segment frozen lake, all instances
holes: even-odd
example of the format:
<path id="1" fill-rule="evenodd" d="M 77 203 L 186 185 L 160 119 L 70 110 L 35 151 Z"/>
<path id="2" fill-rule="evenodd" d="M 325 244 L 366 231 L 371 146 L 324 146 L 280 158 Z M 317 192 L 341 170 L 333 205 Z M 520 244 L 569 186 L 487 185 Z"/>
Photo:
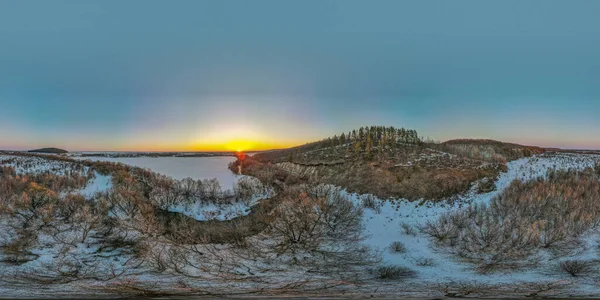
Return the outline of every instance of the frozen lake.
<path id="1" fill-rule="evenodd" d="M 118 162 L 133 166 L 150 169 L 155 172 L 169 176 L 178 179 L 183 179 L 188 177 L 196 179 L 209 179 L 216 178 L 220 183 L 223 189 L 232 189 L 233 185 L 237 178 L 235 174 L 228 169 L 228 164 L 236 160 L 236 157 L 223 156 L 218 157 L 118 157 L 114 158 L 108 157 L 72 157 L 78 159 L 84 159 L 98 161 Z"/>

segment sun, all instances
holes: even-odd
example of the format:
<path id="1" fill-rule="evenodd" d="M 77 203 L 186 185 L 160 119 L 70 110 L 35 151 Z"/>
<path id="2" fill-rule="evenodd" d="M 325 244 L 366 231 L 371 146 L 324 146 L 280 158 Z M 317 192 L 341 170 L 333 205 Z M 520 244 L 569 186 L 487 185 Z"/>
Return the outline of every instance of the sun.
<path id="1" fill-rule="evenodd" d="M 254 148 L 255 146 L 255 142 L 248 140 L 243 140 L 239 139 L 241 140 L 233 140 L 228 142 L 224 144 L 224 148 L 230 151 L 235 151 L 239 153 L 242 152 L 247 151 Z"/>

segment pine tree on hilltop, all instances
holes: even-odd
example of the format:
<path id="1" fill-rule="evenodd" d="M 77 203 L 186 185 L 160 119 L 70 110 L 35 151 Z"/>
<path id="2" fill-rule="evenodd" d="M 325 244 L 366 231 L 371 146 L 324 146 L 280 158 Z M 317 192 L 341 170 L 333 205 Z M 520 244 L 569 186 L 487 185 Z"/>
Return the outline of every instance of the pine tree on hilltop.
<path id="1" fill-rule="evenodd" d="M 419 137 L 416 130 L 401 128 L 378 126 L 364 126 L 346 133 L 342 132 L 341 134 L 326 138 L 318 142 L 312 143 L 306 145 L 307 149 L 317 149 L 331 147 L 344 146 L 349 151 L 354 150 L 353 153 L 359 153 L 364 150 L 368 149 L 368 153 L 372 153 L 374 146 L 378 153 L 383 153 L 387 149 L 396 147 L 397 144 L 418 144 L 422 142 L 422 138 Z"/>
<path id="2" fill-rule="evenodd" d="M 366 156 L 369 157 L 371 156 L 371 149 L 373 145 L 373 140 L 371 134 L 369 134 L 371 133 L 367 134 L 367 137 L 365 149 Z"/>
<path id="3" fill-rule="evenodd" d="M 355 154 L 359 154 L 361 152 L 362 148 L 361 142 L 362 141 L 358 140 L 354 143 L 354 152 Z"/>

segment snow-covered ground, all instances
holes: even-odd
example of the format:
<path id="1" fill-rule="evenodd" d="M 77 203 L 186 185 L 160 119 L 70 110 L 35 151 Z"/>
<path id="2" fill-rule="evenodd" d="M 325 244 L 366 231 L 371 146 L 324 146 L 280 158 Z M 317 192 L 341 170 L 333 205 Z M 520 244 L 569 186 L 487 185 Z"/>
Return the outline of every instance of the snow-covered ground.
<path id="1" fill-rule="evenodd" d="M 39 156 L 26 156 L 4 155 L 0 155 L 0 166 L 10 166 L 15 168 L 16 173 L 20 175 L 29 174 L 37 174 L 47 172 L 58 175 L 64 175 L 68 172 L 77 172 L 81 175 L 85 176 L 89 170 L 88 166 L 80 170 L 76 168 L 74 164 L 66 161 L 49 160 Z M 86 186 L 78 191 L 76 191 L 88 198 L 92 196 L 97 192 L 102 192 L 108 190 L 112 185 L 111 176 L 102 175 L 94 171 L 94 175 L 93 178 L 89 179 Z"/>
<path id="2" fill-rule="evenodd" d="M 175 212 L 182 213 L 199 221 L 216 220 L 230 220 L 237 217 L 244 216 L 250 213 L 252 207 L 262 200 L 269 198 L 275 195 L 274 191 L 272 188 L 264 186 L 259 180 L 253 177 L 242 175 L 241 174 L 235 184 L 247 184 L 248 186 L 252 186 L 252 195 L 247 199 L 236 201 L 229 203 L 209 203 L 200 199 L 190 205 L 178 205 L 167 208 L 171 212 Z"/>
<path id="3" fill-rule="evenodd" d="M 87 198 L 92 197 L 95 193 L 102 192 L 109 190 L 112 186 L 112 176 L 102 175 L 94 171 L 95 176 L 87 185 L 85 188 L 78 191 Z"/>
<path id="4" fill-rule="evenodd" d="M 224 156 L 222 157 L 115 157 L 72 157 L 75 159 L 86 159 L 96 161 L 100 161 L 117 162 L 137 167 L 149 169 L 154 172 L 169 176 L 175 179 L 193 178 L 194 179 L 211 179 L 216 178 L 219 182 L 224 190 L 232 189 L 238 177 L 228 169 L 228 164 L 236 159 L 235 157 Z"/>
<path id="5" fill-rule="evenodd" d="M 458 282 L 509 286 L 524 283 L 560 282 L 568 285 L 568 293 L 579 295 L 600 295 L 600 277 L 593 275 L 574 278 L 557 270 L 556 266 L 559 261 L 571 258 L 594 260 L 600 259 L 598 244 L 600 232 L 592 231 L 582 238 L 584 242 L 578 251 L 571 253 L 569 257 L 558 257 L 545 253 L 541 255 L 544 260 L 539 267 L 511 272 L 504 272 L 485 274 L 478 273 L 471 265 L 458 261 L 455 257 L 438 249 L 427 237 L 420 233 L 418 228 L 429 220 L 434 221 L 444 213 L 461 209 L 476 203 L 486 203 L 503 190 L 515 179 L 527 180 L 546 175 L 550 169 L 584 169 L 600 162 L 600 156 L 568 154 L 549 154 L 529 158 L 525 158 L 508 163 L 508 171 L 500 175 L 496 182 L 497 190 L 484 194 L 476 194 L 474 189 L 465 195 L 440 202 L 396 200 L 380 200 L 368 195 L 347 194 L 357 206 L 373 199 L 378 209 L 366 208 L 364 212 L 364 222 L 367 238 L 364 243 L 379 251 L 383 258 L 382 264 L 404 266 L 416 271 L 416 277 L 388 285 L 380 283 L 376 288 L 382 292 L 386 289 L 393 293 L 412 290 L 419 296 L 435 288 L 439 283 Z M 221 180 L 229 181 L 230 186 L 245 177 L 233 175 L 227 168 L 227 164 L 234 159 L 230 157 L 204 158 L 181 158 L 171 157 L 149 158 L 101 158 L 97 160 L 125 163 L 144 168 L 180 179 L 187 177 L 198 179 L 218 177 L 223 187 L 228 188 Z M 180 206 L 168 208 L 170 211 L 183 213 L 198 220 L 224 220 L 247 214 L 252 206 L 261 199 L 271 196 L 272 190 L 257 191 L 248 200 L 226 205 L 209 204 L 199 201 L 187 207 Z M 23 160 L 17 172 L 46 171 L 61 172 L 68 166 L 61 162 L 50 162 L 41 158 L 26 158 L 16 157 Z M 81 192 L 86 196 L 110 188 L 112 178 L 95 173 L 93 178 Z M 30 271 L 40 267 L 44 262 L 51 261 L 51 255 L 60 249 L 49 249 L 41 252 L 33 252 L 40 257 L 29 263 Z M 79 243 L 71 251 L 84 257 L 97 250 L 94 245 L 85 247 Z M 390 252 L 389 245 L 394 242 L 402 242 L 407 250 L 401 253 Z M 17 268 L 13 266 L 0 271 L 0 276 L 5 276 Z M 153 281 L 168 280 L 158 275 Z M 0 155 L 0 161 L 14 157 Z M 112 253 L 106 253 L 112 260 Z M 107 259 L 106 264 L 112 263 Z"/>
<path id="6" fill-rule="evenodd" d="M 25 174 L 27 173 L 32 174 L 46 172 L 50 172 L 57 175 L 64 175 L 67 170 L 71 169 L 73 165 L 71 163 L 62 161 L 51 161 L 40 156 L 17 156 L 0 154 L 0 165 L 14 167 L 17 174 Z"/>
<path id="7" fill-rule="evenodd" d="M 236 175 L 227 168 L 228 164 L 237 158 L 226 156 L 216 157 L 97 157 L 80 157 L 74 156 L 75 159 L 85 159 L 97 161 L 115 162 L 143 168 L 180 180 L 186 178 L 201 180 L 216 178 L 224 191 L 232 191 L 242 176 Z M 201 199 L 190 205 L 186 206 L 180 205 L 168 208 L 168 211 L 182 213 L 200 221 L 213 220 L 227 220 L 248 214 L 252 206 L 261 200 L 270 197 L 273 191 L 258 191 L 250 200 L 232 203 L 220 204 L 207 203 Z M 88 186 L 83 193 L 87 195 L 102 187 L 104 183 L 104 178 L 97 176 L 95 181 Z"/>
<path id="8" fill-rule="evenodd" d="M 440 282 L 475 282 L 491 284 L 570 280 L 571 277 L 554 269 L 558 261 L 550 261 L 540 264 L 544 267 L 519 272 L 484 274 L 478 273 L 467 264 L 459 262 L 451 255 L 438 251 L 426 236 L 420 234 L 418 228 L 429 220 L 435 220 L 444 213 L 462 208 L 475 203 L 486 203 L 516 179 L 527 180 L 546 175 L 550 169 L 583 169 L 587 167 L 593 167 L 595 162 L 600 162 L 600 156 L 565 154 L 553 154 L 521 159 L 508 163 L 508 172 L 502 173 L 496 182 L 497 190 L 484 194 L 476 194 L 474 190 L 459 198 L 435 203 L 427 202 L 400 200 L 384 201 L 375 199 L 379 209 L 364 209 L 364 222 L 368 236 L 364 242 L 383 254 L 383 263 L 387 265 L 396 265 L 408 267 L 417 272 L 417 277 L 411 281 L 417 284 L 436 284 Z M 571 258 L 592 259 L 600 259 L 597 243 L 600 236 L 598 232 L 590 232 L 588 237 L 583 239 L 587 243 Z M 588 277 L 577 280 L 577 290 L 584 294 L 600 293 L 600 287 L 597 283 L 598 278 Z M 407 247 L 404 253 L 395 253 L 389 250 L 390 243 L 397 241 L 401 242 Z M 358 205 L 362 204 L 370 195 L 349 194 L 348 196 Z"/>
<path id="9" fill-rule="evenodd" d="M 256 188 L 254 195 L 244 201 L 220 204 L 208 203 L 200 199 L 187 207 L 182 205 L 170 207 L 169 211 L 182 213 L 200 221 L 211 220 L 227 220 L 248 214 L 252 206 L 261 200 L 273 196 L 273 191 L 263 186 L 259 180 L 246 176 L 239 176 L 230 171 L 226 166 L 236 158 L 223 156 L 224 157 L 140 157 L 122 158 L 100 157 L 84 158 L 99 161 L 117 162 L 133 166 L 149 169 L 154 172 L 163 174 L 179 180 L 186 178 L 199 179 L 211 179 L 216 178 L 224 191 L 233 191 L 236 185 L 242 181 L 251 182 Z M 66 171 L 72 169 L 73 163 L 49 160 L 42 157 L 26 156 L 0 155 L 0 161 L 10 161 L 1 165 L 16 167 L 17 174 L 50 172 L 54 174 L 64 175 Z M 112 178 L 94 171 L 94 177 L 88 181 L 86 187 L 75 191 L 90 199 L 95 193 L 109 190 L 112 185 Z M 89 168 L 85 166 L 81 173 L 85 174 Z M 83 159 L 75 155 L 75 159 Z"/>

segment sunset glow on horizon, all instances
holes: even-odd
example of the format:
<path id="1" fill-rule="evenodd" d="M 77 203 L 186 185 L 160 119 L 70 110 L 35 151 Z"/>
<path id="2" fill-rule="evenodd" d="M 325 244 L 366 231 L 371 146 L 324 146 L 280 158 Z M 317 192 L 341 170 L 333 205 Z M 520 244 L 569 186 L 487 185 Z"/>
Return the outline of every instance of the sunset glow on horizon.
<path id="1" fill-rule="evenodd" d="M 64 148 L 70 151 L 252 151 L 296 146 L 369 125 L 413 128 L 424 137 L 441 141 L 457 138 L 484 138 L 550 147 L 600 149 L 597 131 L 600 126 L 600 85 L 596 84 L 600 67 L 600 19 L 595 14 L 600 8 L 600 1 L 583 6 L 557 2 L 544 3 L 542 10 L 536 2 L 439 1 L 436 9 L 421 1 L 345 1 L 341 6 L 328 1 L 271 1 L 248 2 L 212 1 L 135 1 L 39 2 L 34 9 L 28 4 L 17 0 L 0 8 L 1 47 L 0 62 L 0 149 Z"/>

